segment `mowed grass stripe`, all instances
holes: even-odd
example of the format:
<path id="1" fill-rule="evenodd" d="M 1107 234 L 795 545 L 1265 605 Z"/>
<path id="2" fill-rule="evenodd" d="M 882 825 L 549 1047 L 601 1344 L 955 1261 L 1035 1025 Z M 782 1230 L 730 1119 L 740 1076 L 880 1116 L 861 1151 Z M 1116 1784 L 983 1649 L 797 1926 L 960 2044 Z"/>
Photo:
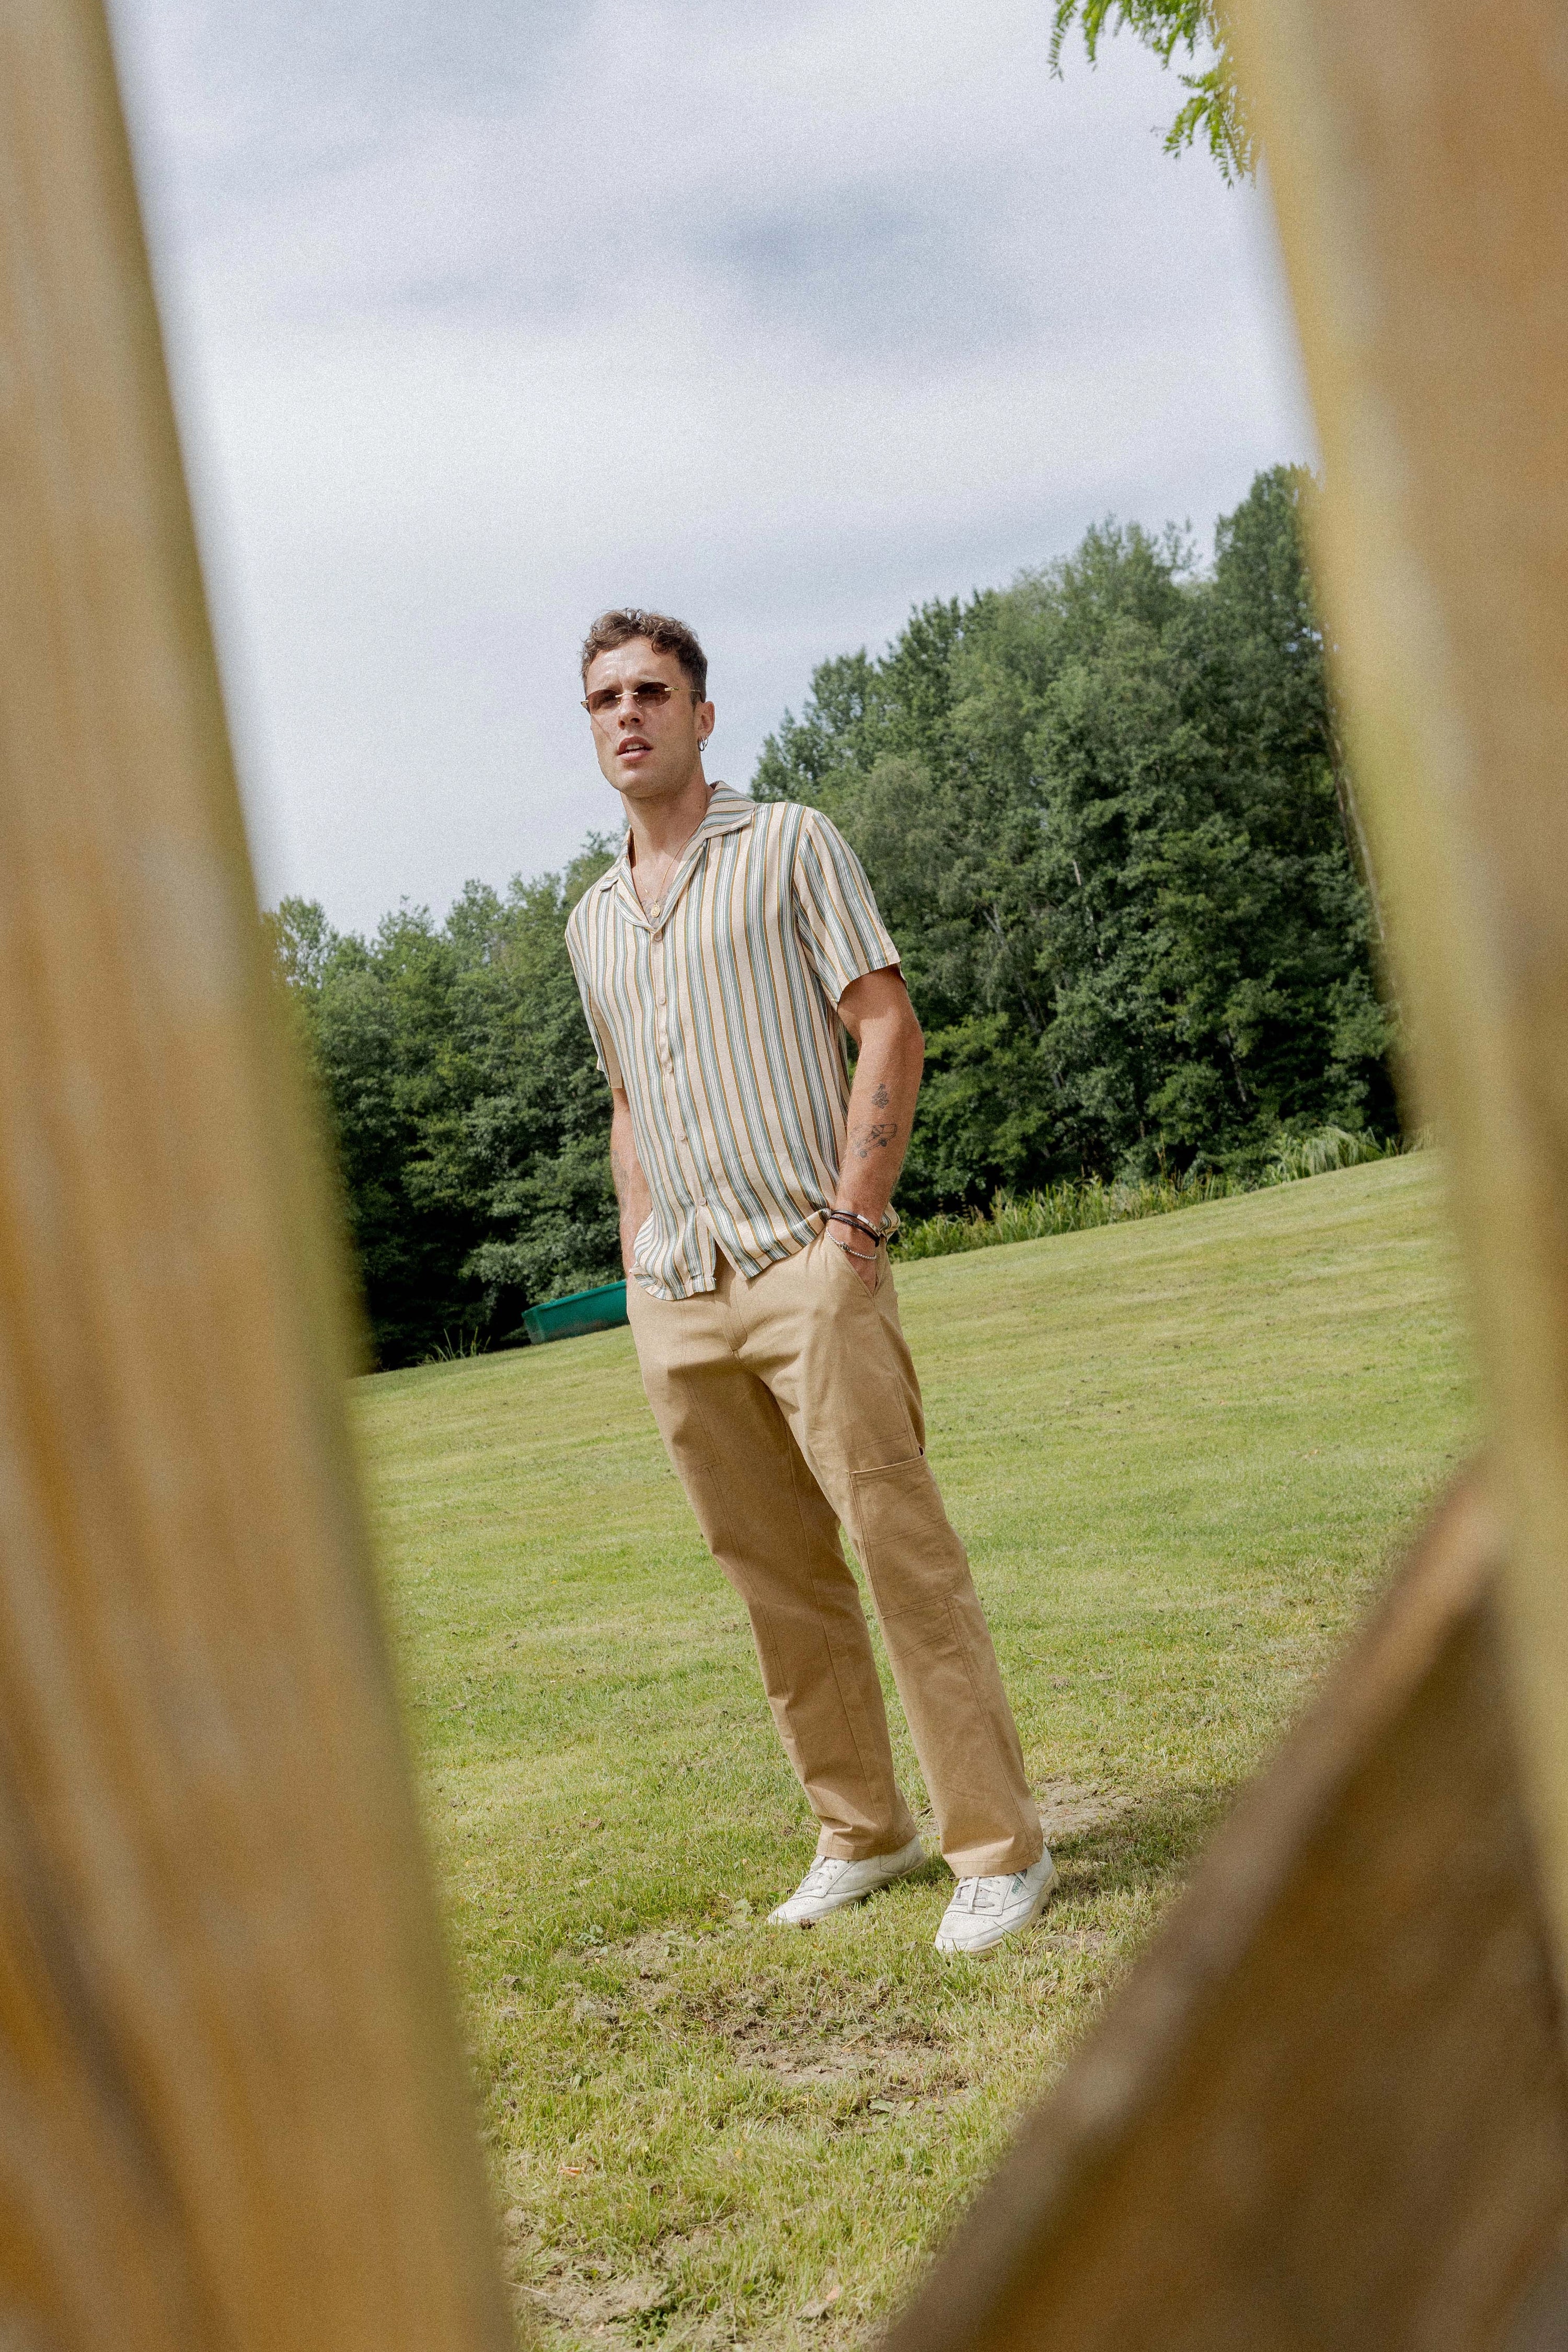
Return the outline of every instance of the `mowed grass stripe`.
<path id="1" fill-rule="evenodd" d="M 942 1965 L 929 1946 L 951 1882 L 940 1865 L 816 1935 L 779 1935 L 761 1916 L 805 1866 L 813 1832 L 768 1721 L 742 1612 L 706 1555 L 646 1412 L 628 1333 L 365 1380 L 356 1392 L 389 1596 L 515 2277 L 541 2300 L 561 2341 L 838 2343 L 865 2329 L 975 2185 L 1018 2106 L 1058 2066 L 1163 1906 L 1230 1793 L 1268 1748 L 1468 1442 L 1474 1416 L 1436 1159 L 1421 1154 L 1140 1223 L 909 1265 L 897 1280 L 927 1399 L 931 1454 L 991 1613 L 1033 1776 L 1052 1815 L 1064 1889 L 1044 1928 L 984 1967 Z M 900 1766 L 918 1801 L 919 1779 L 889 1692 Z"/>

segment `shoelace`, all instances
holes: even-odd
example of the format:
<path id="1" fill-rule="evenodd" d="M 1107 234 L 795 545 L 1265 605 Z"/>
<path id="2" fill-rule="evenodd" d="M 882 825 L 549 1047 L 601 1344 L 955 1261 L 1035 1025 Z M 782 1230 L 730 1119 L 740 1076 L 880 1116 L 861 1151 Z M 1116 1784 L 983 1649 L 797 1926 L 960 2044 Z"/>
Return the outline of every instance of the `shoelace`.
<path id="1" fill-rule="evenodd" d="M 814 1862 L 797 1891 L 797 1897 L 816 1897 L 828 1891 L 841 1874 L 848 1865 L 837 1857 L 819 1857 Z"/>
<path id="2" fill-rule="evenodd" d="M 1021 1885 L 1021 1874 L 968 1877 L 960 1880 L 950 1907 L 959 1912 L 980 1913 L 1000 1909 Z"/>

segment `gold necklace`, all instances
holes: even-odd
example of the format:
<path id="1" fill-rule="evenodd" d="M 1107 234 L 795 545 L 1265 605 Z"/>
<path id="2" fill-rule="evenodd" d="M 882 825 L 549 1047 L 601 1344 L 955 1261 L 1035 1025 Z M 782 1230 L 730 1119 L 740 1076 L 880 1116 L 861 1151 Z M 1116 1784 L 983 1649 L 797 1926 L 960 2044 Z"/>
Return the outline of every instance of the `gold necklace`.
<path id="1" fill-rule="evenodd" d="M 640 863 L 633 869 L 637 880 L 638 897 L 646 911 L 657 918 L 662 911 L 664 894 L 680 853 L 664 853 L 663 867 L 656 885 L 650 875 L 644 884 Z"/>
<path id="2" fill-rule="evenodd" d="M 700 829 L 700 824 L 689 836 L 672 852 L 663 854 L 663 867 L 657 888 L 650 881 L 646 890 L 639 877 L 642 870 L 640 861 L 633 860 L 632 870 L 635 888 L 646 913 L 657 920 L 662 917 L 668 884 L 678 864 Z M 710 798 L 715 787 L 710 784 L 708 788 Z M 702 742 L 705 746 L 709 739 L 703 737 Z"/>

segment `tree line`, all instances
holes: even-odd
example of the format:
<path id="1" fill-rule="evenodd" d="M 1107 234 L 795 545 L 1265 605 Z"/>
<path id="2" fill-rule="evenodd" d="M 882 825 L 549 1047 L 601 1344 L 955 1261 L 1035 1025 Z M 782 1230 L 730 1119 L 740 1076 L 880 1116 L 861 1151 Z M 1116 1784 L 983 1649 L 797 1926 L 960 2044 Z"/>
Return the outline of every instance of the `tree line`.
<path id="1" fill-rule="evenodd" d="M 998 589 L 921 607 L 881 658 L 856 652 L 826 662 L 765 747 L 751 786 L 757 797 L 805 799 L 827 812 L 860 854 L 897 941 L 928 1043 L 928 1074 L 898 1202 L 910 1215 L 962 1209 L 1068 1177 L 1254 1171 L 1289 1138 L 1329 1125 L 1381 1134 L 1395 1129 L 1389 1023 L 1373 975 L 1377 909 L 1363 875 L 1351 789 L 1339 751 L 1300 535 L 1310 477 L 1282 467 L 1262 475 L 1216 531 L 1212 561 L 1200 570 L 1182 536 L 1109 524 L 1091 530 L 1073 555 Z M 513 1337 L 528 1303 L 611 1278 L 619 1267 L 607 1156 L 608 1097 L 595 1065 L 563 943 L 567 911 L 616 852 L 595 836 L 564 872 L 497 890 L 471 882 L 442 921 L 405 906 L 367 939 L 334 931 L 315 902 L 289 898 L 268 921 L 335 1139 L 378 1358 L 384 1365 Z"/>

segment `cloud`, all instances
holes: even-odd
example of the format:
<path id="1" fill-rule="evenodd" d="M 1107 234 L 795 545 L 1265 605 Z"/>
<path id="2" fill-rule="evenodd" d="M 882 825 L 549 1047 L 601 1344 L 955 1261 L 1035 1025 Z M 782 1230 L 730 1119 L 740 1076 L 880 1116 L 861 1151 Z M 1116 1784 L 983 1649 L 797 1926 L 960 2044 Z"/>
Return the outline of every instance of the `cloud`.
<path id="1" fill-rule="evenodd" d="M 403 894 L 443 905 L 468 876 L 541 870 L 616 812 L 593 768 L 575 698 L 574 650 L 588 615 L 614 600 L 668 604 L 697 623 L 711 655 L 725 772 L 743 784 L 763 738 L 826 654 L 887 638 L 919 598 L 968 591 L 1061 551 L 1104 511 L 1207 525 L 1261 464 L 1310 450 L 1261 209 L 1196 162 L 1171 163 L 1150 131 L 1171 110 L 1172 85 L 1125 43 L 1052 83 L 1038 0 L 838 0 L 757 9 L 721 0 L 576 0 L 574 5 L 220 8 L 211 0 L 121 0 L 118 18 L 263 879 L 322 897 L 338 918 L 365 923 Z"/>

